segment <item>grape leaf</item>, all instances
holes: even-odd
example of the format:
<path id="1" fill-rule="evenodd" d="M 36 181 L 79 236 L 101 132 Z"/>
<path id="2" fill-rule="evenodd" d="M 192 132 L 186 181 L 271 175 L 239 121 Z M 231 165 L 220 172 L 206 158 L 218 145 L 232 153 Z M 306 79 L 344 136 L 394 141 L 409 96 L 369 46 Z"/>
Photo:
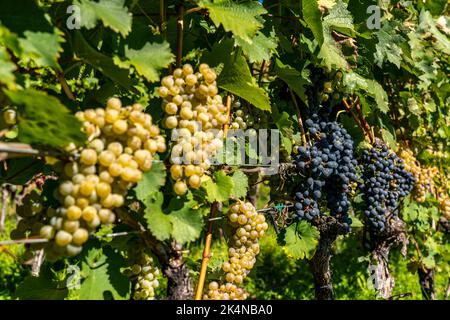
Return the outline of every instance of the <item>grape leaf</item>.
<path id="1" fill-rule="evenodd" d="M 121 273 L 120 268 L 127 266 L 125 259 L 119 254 L 115 252 L 110 248 L 106 248 L 90 247 L 84 255 L 81 265 L 81 271 L 84 277 L 79 292 L 80 299 L 87 300 L 103 300 L 108 298 L 118 300 L 126 299 L 129 297 L 130 285 L 129 279 Z"/>
<path id="2" fill-rule="evenodd" d="M 146 43 L 144 47 L 139 50 L 130 49 L 125 46 L 125 55 L 128 59 L 128 61 L 122 62 L 119 66 L 127 65 L 131 65 L 135 67 L 138 73 L 144 76 L 149 82 L 159 81 L 159 70 L 166 67 L 174 61 L 174 55 L 170 51 L 169 43 L 165 42 L 161 44 L 155 43 Z"/>
<path id="3" fill-rule="evenodd" d="M 285 229 L 285 233 L 280 233 L 281 238 L 284 245 L 285 250 L 288 255 L 295 259 L 301 259 L 305 258 L 309 259 L 312 257 L 317 246 L 320 233 L 317 228 L 305 221 L 300 221 L 302 222 L 292 224 Z"/>
<path id="4" fill-rule="evenodd" d="M 248 178 L 243 172 L 239 171 L 235 171 L 232 177 L 234 187 L 232 190 L 231 195 L 237 198 L 242 198 L 246 196 L 248 189 Z"/>
<path id="5" fill-rule="evenodd" d="M 309 71 L 306 67 L 308 63 L 305 63 L 300 71 L 297 70 L 288 65 L 283 64 L 278 58 L 275 62 L 275 67 L 274 71 L 276 75 L 288 85 L 301 99 L 307 105 L 307 97 L 305 91 L 306 91 L 305 86 L 311 83 L 309 76 L 310 76 Z"/>
<path id="6" fill-rule="evenodd" d="M 114 63 L 112 58 L 107 56 L 91 47 L 89 43 L 85 40 L 83 36 L 80 32 L 77 31 L 73 33 L 72 43 L 73 49 L 77 57 L 81 59 L 86 63 L 91 65 L 113 81 L 125 88 L 125 89 L 130 90 L 132 89 L 132 82 L 128 76 L 129 74 L 128 70 L 120 68 Z"/>
<path id="7" fill-rule="evenodd" d="M 367 92 L 375 99 L 376 105 L 379 110 L 384 113 L 387 113 L 389 110 L 388 98 L 387 94 L 383 88 L 377 81 L 373 80 L 367 80 L 368 88 Z"/>
<path id="8" fill-rule="evenodd" d="M 27 276 L 19 285 L 16 290 L 15 295 L 17 298 L 25 300 L 63 300 L 68 296 L 68 291 L 64 284 L 54 279 L 54 275 L 51 270 L 47 267 L 42 267 L 39 277 Z"/>
<path id="9" fill-rule="evenodd" d="M 348 64 L 341 50 L 338 46 L 332 35 L 333 30 L 346 31 L 353 31 L 353 19 L 351 14 L 347 9 L 347 4 L 339 0 L 332 8 L 327 16 L 323 20 L 322 27 L 323 25 L 323 34 L 324 40 L 319 53 L 318 57 L 322 59 L 324 64 L 328 69 L 337 68 L 346 69 L 348 68 Z"/>
<path id="10" fill-rule="evenodd" d="M 12 72 L 16 70 L 16 66 L 10 60 L 9 54 L 7 52 L 4 47 L 0 47 L 0 83 L 3 83 L 10 87 L 14 84 L 15 78 L 14 74 Z"/>
<path id="11" fill-rule="evenodd" d="M 232 177 L 227 176 L 225 172 L 221 170 L 214 173 L 214 181 L 211 179 L 206 180 L 203 184 L 203 188 L 207 191 L 207 200 L 212 203 L 213 201 L 223 202 L 228 200 L 235 186 Z"/>
<path id="12" fill-rule="evenodd" d="M 288 113 L 284 111 L 281 114 L 277 113 L 276 115 L 274 112 L 274 121 L 281 135 L 282 144 L 286 150 L 289 154 L 292 152 L 292 144 L 293 128 L 292 130 L 293 123 Z"/>
<path id="13" fill-rule="evenodd" d="M 322 21 L 322 14 L 319 9 L 319 5 L 317 0 L 305 0 L 301 1 L 302 7 L 303 16 L 306 23 L 311 30 L 313 34 L 319 45 L 323 45 L 324 39 Z"/>
<path id="14" fill-rule="evenodd" d="M 274 34 L 269 37 L 258 31 L 255 37 L 252 38 L 252 42 L 251 44 L 239 37 L 235 37 L 235 44 L 241 47 L 244 53 L 248 58 L 249 62 L 253 63 L 256 62 L 261 62 L 264 60 L 269 60 L 274 52 L 276 51 L 277 45 L 277 40 Z"/>
<path id="15" fill-rule="evenodd" d="M 163 211 L 162 207 L 164 199 L 164 195 L 160 192 L 155 192 L 152 196 L 148 197 L 146 202 L 145 217 L 149 229 L 158 240 L 163 241 L 173 237 L 178 243 L 183 243 L 196 240 L 199 236 L 204 223 L 200 209 L 194 209 L 198 203 L 193 199 L 191 192 L 187 196 L 187 202 L 180 198 L 173 198 L 167 207 Z"/>
<path id="16" fill-rule="evenodd" d="M 21 56 L 26 60 L 31 59 L 39 66 L 45 67 L 46 66 L 59 70 L 61 69 L 57 61 L 62 50 L 60 43 L 64 41 L 59 32 L 56 28 L 53 33 L 24 31 L 25 38 L 21 38 L 18 40 L 23 51 Z"/>
<path id="17" fill-rule="evenodd" d="M 41 144 L 56 147 L 63 147 L 72 142 L 78 145 L 84 143 L 86 136 L 81 130 L 81 124 L 57 98 L 46 94 L 45 92 L 37 91 L 33 89 L 25 89 L 27 90 L 15 91 L 5 90 L 6 95 L 15 105 L 19 106 L 18 112 L 19 138 L 21 142 L 33 144 Z M 70 124 L 71 125 L 62 125 L 60 124 Z"/>
<path id="18" fill-rule="evenodd" d="M 34 176 L 40 172 L 41 172 L 45 165 L 43 161 L 34 158 L 24 157 L 25 158 L 11 159 L 6 160 L 7 168 L 6 170 L 4 165 L 0 167 L 0 184 L 6 183 L 18 185 L 23 185 L 27 182 Z"/>
<path id="19" fill-rule="evenodd" d="M 134 188 L 136 195 L 137 199 L 145 203 L 146 203 L 148 197 L 154 195 L 154 193 L 158 191 L 160 187 L 165 184 L 166 172 L 164 164 L 160 162 L 156 162 L 158 163 L 153 163 L 151 170 L 145 173 L 144 174 L 142 180 L 138 182 L 138 183 Z"/>
<path id="20" fill-rule="evenodd" d="M 381 130 L 381 134 L 383 139 L 387 144 L 393 151 L 397 151 L 398 148 L 397 143 L 394 136 L 390 131 L 385 128 L 382 128 Z"/>
<path id="21" fill-rule="evenodd" d="M 25 31 L 38 31 L 51 33 L 53 29 L 51 24 L 45 15 L 45 13 L 39 6 L 37 2 L 33 1 L 9 1 L 5 0 L 1 1 L 0 20 L 3 25 L 16 34 L 21 37 L 23 36 Z"/>
<path id="22" fill-rule="evenodd" d="M 259 87 L 255 80 L 252 76 L 245 57 L 239 52 L 233 54 L 227 59 L 219 76 L 217 81 L 219 87 L 232 93 L 240 97 L 262 110 L 270 111 L 271 109 L 269 97 L 263 89 Z"/>
<path id="23" fill-rule="evenodd" d="M 389 109 L 388 98 L 387 94 L 381 85 L 377 81 L 365 78 L 354 72 L 349 72 L 344 74 L 343 82 L 347 89 L 351 92 L 363 92 L 366 94 L 371 96 L 375 100 L 376 106 L 381 112 L 386 113 Z"/>
<path id="24" fill-rule="evenodd" d="M 199 209 L 196 210 L 192 208 L 198 203 L 191 199 L 184 203 L 183 207 L 178 210 L 169 211 L 171 212 L 169 216 L 173 227 L 172 234 L 173 238 L 178 242 L 182 244 L 187 242 L 196 240 L 199 237 L 204 225 L 203 217 Z"/>
<path id="25" fill-rule="evenodd" d="M 169 239 L 171 235 L 172 231 L 172 225 L 171 221 L 170 216 L 162 211 L 162 207 L 164 199 L 164 195 L 159 191 L 152 194 L 154 195 L 147 196 L 145 203 L 146 207 L 144 217 L 146 219 L 148 228 L 151 232 L 158 240 L 163 241 Z"/>
<path id="26" fill-rule="evenodd" d="M 215 0 L 212 2 L 207 0 L 203 0 L 198 3 L 200 7 L 208 9 L 209 13 L 211 19 L 218 28 L 221 24 L 226 31 L 230 31 L 236 36 L 249 43 L 252 43 L 252 39 L 258 30 L 263 27 L 259 16 L 266 13 L 266 11 L 261 4 L 251 1 L 246 0 L 242 1 L 220 0 Z"/>
<path id="27" fill-rule="evenodd" d="M 380 68 L 385 60 L 390 62 L 397 66 L 399 69 L 403 52 L 401 48 L 397 44 L 406 40 L 403 37 L 397 33 L 396 29 L 389 23 L 384 23 L 382 28 L 376 33 L 378 39 L 378 43 L 376 45 L 376 52 L 374 53 L 375 61 Z"/>
<path id="28" fill-rule="evenodd" d="M 450 55 L 450 41 L 446 35 L 439 31 L 433 18 L 430 12 L 423 10 L 420 14 L 420 21 L 418 31 L 425 32 L 423 33 L 431 32 L 435 41 L 433 41 L 433 46 L 438 50 L 442 52 L 447 55 Z"/>
<path id="29" fill-rule="evenodd" d="M 80 10 L 80 20 L 81 26 L 85 27 L 88 29 L 94 28 L 97 24 L 97 20 L 101 20 L 104 26 L 111 28 L 113 31 L 118 32 L 124 37 L 131 31 L 132 23 L 132 16 L 125 5 L 125 0 L 101 0 L 97 2 L 89 0 L 78 0 L 73 3 L 79 6 Z"/>

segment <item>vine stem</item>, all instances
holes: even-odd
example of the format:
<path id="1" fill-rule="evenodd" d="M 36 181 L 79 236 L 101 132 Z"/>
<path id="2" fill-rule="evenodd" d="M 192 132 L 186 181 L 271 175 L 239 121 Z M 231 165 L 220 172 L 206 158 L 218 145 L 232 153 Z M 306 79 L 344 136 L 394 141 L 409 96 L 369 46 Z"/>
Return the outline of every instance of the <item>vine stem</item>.
<path id="1" fill-rule="evenodd" d="M 27 144 L 19 143 L 6 143 L 0 142 L 0 161 L 10 158 L 25 156 L 49 156 L 62 157 L 62 154 L 57 152 L 40 150 L 36 149 Z"/>
<path id="2" fill-rule="evenodd" d="M 266 60 L 263 60 L 261 64 L 260 71 L 259 69 L 258 82 L 258 86 L 261 86 L 262 79 L 265 66 L 266 66 Z"/>
<path id="3" fill-rule="evenodd" d="M 178 7 L 177 29 L 177 45 L 176 66 L 178 67 L 182 66 L 181 65 L 183 46 L 184 24 L 184 16 L 185 12 L 184 7 L 184 1 L 181 1 L 180 5 Z"/>
<path id="4" fill-rule="evenodd" d="M 364 122 L 360 119 L 362 118 L 358 118 L 348 103 L 345 98 L 342 100 L 346 109 L 351 115 L 355 122 L 363 133 L 364 133 L 364 136 L 369 139 L 369 140 L 372 144 L 374 140 L 371 134 L 370 127 L 369 128 L 367 122 L 362 123 Z"/>
<path id="5" fill-rule="evenodd" d="M 227 118 L 228 120 L 224 126 L 223 135 L 224 133 L 224 138 L 226 138 L 229 127 L 230 120 L 231 114 L 231 95 L 229 94 L 228 93 L 226 102 L 227 114 Z"/>
<path id="6" fill-rule="evenodd" d="M 209 220 L 208 230 L 206 234 L 205 241 L 205 245 L 203 251 L 201 267 L 199 278 L 196 290 L 194 300 L 202 300 L 202 296 L 207 272 L 207 267 L 210 259 L 211 253 L 211 247 L 213 228 L 214 221 L 216 220 L 215 217 L 219 208 L 219 204 L 216 200 L 212 205 Z M 228 94 L 226 103 L 227 113 L 227 118 L 229 118 L 231 113 L 231 96 L 232 95 Z M 228 121 L 224 126 L 224 138 L 226 137 L 228 130 Z"/>
<path id="7" fill-rule="evenodd" d="M 6 188 L 2 188 L 2 198 L 0 218 L 0 233 L 1 235 L 4 231 L 4 226 L 6 217 L 8 202 L 9 193 L 7 189 Z"/>
<path id="8" fill-rule="evenodd" d="M 164 37 L 164 39 L 166 35 L 165 30 L 166 11 L 165 8 L 165 0 L 160 0 L 160 6 L 159 11 L 160 19 L 160 23 L 159 28 L 160 26 L 160 31 Z"/>
<path id="9" fill-rule="evenodd" d="M 63 90 L 68 98 L 69 99 L 73 101 L 75 101 L 76 100 L 74 95 L 70 88 L 69 87 L 64 75 L 65 74 L 61 71 L 57 73 L 57 78 L 60 83 Z"/>
<path id="10" fill-rule="evenodd" d="M 296 110 L 299 126 L 301 131 L 301 135 L 302 141 L 304 147 L 307 147 L 307 143 L 306 136 L 302 119 L 299 106 L 294 93 L 291 88 L 289 88 L 289 92 L 293 101 Z"/>
<path id="11" fill-rule="evenodd" d="M 207 268 L 211 255 L 211 248 L 213 228 L 214 219 L 219 207 L 219 203 L 215 201 L 212 205 L 209 220 L 210 218 L 208 229 L 205 240 L 205 244 L 202 257 L 202 261 L 199 278 L 194 299 L 197 300 L 202 300 L 202 296 L 207 272 Z"/>
<path id="12" fill-rule="evenodd" d="M 201 7 L 197 7 L 189 9 L 186 11 L 186 15 L 192 13 L 200 11 L 204 8 Z"/>

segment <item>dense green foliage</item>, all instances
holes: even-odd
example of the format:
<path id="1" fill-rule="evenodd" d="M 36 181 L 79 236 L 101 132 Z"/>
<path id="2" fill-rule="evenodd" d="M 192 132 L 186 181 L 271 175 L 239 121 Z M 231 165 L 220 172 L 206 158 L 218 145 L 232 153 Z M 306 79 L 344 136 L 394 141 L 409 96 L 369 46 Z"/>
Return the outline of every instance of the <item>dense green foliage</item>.
<path id="1" fill-rule="evenodd" d="M 355 144 L 355 158 L 379 139 L 407 162 L 407 167 L 417 179 L 414 191 L 399 201 L 402 241 L 393 241 L 388 267 L 395 282 L 390 299 L 422 299 L 422 289 L 417 270 L 435 273 L 433 295 L 444 300 L 450 277 L 449 221 L 450 217 L 450 81 L 450 21 L 447 1 L 422 0 L 402 1 L 318 0 L 287 1 L 221 0 L 42 0 L 0 1 L 0 186 L 12 200 L 2 203 L 5 227 L 0 233 L 0 239 L 6 242 L 20 219 L 15 210 L 32 190 L 38 191 L 45 206 L 58 209 L 57 184 L 54 178 L 63 176 L 63 165 L 77 161 L 81 150 L 87 148 L 86 129 L 79 112 L 112 105 L 110 97 L 120 97 L 123 106 L 141 104 L 168 145 L 151 154 L 153 163 L 136 185 L 127 185 L 124 204 L 115 209 L 115 223 L 91 227 L 89 240 L 79 255 L 42 263 L 39 277 L 31 276 L 32 252 L 39 252 L 40 245 L 0 245 L 0 299 L 52 298 L 57 299 L 129 299 L 134 297 L 136 280 L 142 269 L 132 262 L 135 248 L 162 271 L 155 274 L 156 297 L 165 298 L 173 261 L 184 267 L 195 287 L 198 280 L 209 213 L 218 209 L 219 220 L 213 223 L 212 256 L 207 269 L 207 280 L 225 280 L 221 266 L 228 260 L 227 250 L 231 237 L 226 213 L 237 199 L 247 199 L 258 209 L 295 203 L 295 184 L 303 178 L 280 166 L 275 175 L 265 176 L 253 166 L 227 165 L 206 166 L 198 186 L 175 194 L 178 182 L 170 168 L 171 134 L 164 108 L 167 104 L 158 88 L 170 82 L 167 77 L 180 71 L 183 77 L 193 72 L 177 69 L 186 63 L 196 70 L 211 66 L 214 77 L 206 91 L 220 105 L 234 100 L 227 122 L 240 128 L 279 129 L 280 139 L 279 162 L 289 165 L 300 146 L 310 144 L 316 137 L 303 127 L 306 119 L 318 109 L 347 130 Z M 259 242 L 260 252 L 244 286 L 253 299 L 314 299 L 314 280 L 309 264 L 324 236 L 317 219 L 311 222 L 297 220 L 288 205 L 287 210 L 277 210 L 275 226 L 269 213 L 265 215 L 271 229 Z M 367 284 L 378 239 L 369 230 L 361 190 L 355 185 L 363 183 L 359 170 L 359 179 L 352 189 L 349 215 L 353 221 L 349 234 L 340 233 L 332 246 L 331 272 L 335 299 L 375 299 L 381 297 Z M 80 272 L 80 286 L 66 288 L 75 266 Z M 246 155 L 257 162 L 263 158 L 248 142 L 245 146 Z M 324 217 L 334 216 L 324 204 L 319 204 Z M 195 98 L 184 96 L 185 102 L 199 102 Z M 183 298 L 193 298 L 191 290 Z M 226 143 L 239 139 L 227 137 Z M 203 81 L 204 73 L 195 75 Z M 110 233 L 124 233 L 116 238 Z M 69 152 L 68 145 L 78 148 Z"/>

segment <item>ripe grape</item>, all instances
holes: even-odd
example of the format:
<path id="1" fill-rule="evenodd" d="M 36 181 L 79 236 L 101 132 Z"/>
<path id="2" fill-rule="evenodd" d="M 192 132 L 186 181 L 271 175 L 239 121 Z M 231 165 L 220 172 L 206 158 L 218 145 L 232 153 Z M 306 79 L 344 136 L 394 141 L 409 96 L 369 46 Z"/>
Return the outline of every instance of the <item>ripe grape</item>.
<path id="1" fill-rule="evenodd" d="M 311 220 L 321 214 L 320 202 L 324 198 L 332 216 L 336 216 L 344 225 L 348 232 L 352 223 L 348 215 L 350 205 L 349 194 L 351 190 L 350 185 L 357 180 L 356 170 L 357 162 L 354 156 L 354 144 L 351 136 L 336 121 L 330 121 L 324 116 L 313 113 L 305 122 L 311 142 L 306 146 L 297 147 L 297 153 L 293 162 L 303 178 L 296 191 L 295 196 L 297 202 L 295 206 L 297 219 Z"/>
<path id="2" fill-rule="evenodd" d="M 90 141 L 87 147 L 81 148 L 78 160 L 64 163 L 63 178 L 57 190 L 57 198 L 61 200 L 62 207 L 58 208 L 53 216 L 42 217 L 43 224 L 39 226 L 37 233 L 51 241 L 45 247 L 47 255 L 50 259 L 56 259 L 62 255 L 72 256 L 78 254 L 82 249 L 82 245 L 88 240 L 90 233 L 94 232 L 101 224 L 110 224 L 114 222 L 115 215 L 112 209 L 124 206 L 124 197 L 128 189 L 141 180 L 143 172 L 150 170 L 155 153 L 165 149 L 165 139 L 160 134 L 159 128 L 152 124 L 151 116 L 144 113 L 142 105 L 123 106 L 119 98 L 111 98 L 107 103 L 106 109 L 89 109 L 77 113 L 77 118 L 83 121 L 83 127 Z M 43 208 L 35 207 L 33 211 L 40 212 Z M 76 148 L 71 148 L 71 152 L 76 153 Z"/>
<path id="3" fill-rule="evenodd" d="M 172 166 L 170 170 L 172 179 L 176 181 L 173 186 L 173 190 L 176 194 L 181 196 L 187 193 L 188 188 L 196 189 L 200 187 L 202 177 L 210 165 L 209 159 L 215 155 L 223 135 L 222 126 L 228 121 L 226 109 L 222 102 L 222 98 L 218 94 L 215 72 L 205 64 L 200 65 L 200 72 L 195 73 L 191 65 L 187 64 L 182 67 L 174 70 L 173 74 L 163 78 L 158 93 L 163 100 L 163 108 L 167 116 L 164 121 L 166 129 L 175 129 L 172 133 L 175 138 L 175 143 L 172 148 L 171 157 Z M 166 146 L 158 143 L 148 147 L 162 152 L 166 151 Z M 195 171 L 197 166 L 203 166 L 202 170 Z M 208 134 L 212 130 L 217 130 L 216 134 Z"/>
<path id="4" fill-rule="evenodd" d="M 384 144 L 380 140 L 376 140 L 373 146 L 370 150 L 364 150 L 361 158 L 361 162 L 363 173 L 363 183 L 361 186 L 365 207 L 364 212 L 368 220 L 369 226 L 373 232 L 378 233 L 383 231 L 388 223 L 387 218 L 388 216 L 397 214 L 400 199 L 404 197 L 410 193 L 414 186 L 415 180 L 413 174 L 405 170 L 404 162 Z"/>
<path id="5" fill-rule="evenodd" d="M 130 268 L 124 272 L 133 279 L 134 285 L 134 289 L 133 300 L 155 300 L 155 291 L 159 286 L 158 278 L 160 274 L 160 270 L 155 265 L 153 258 L 144 252 L 140 246 L 130 251 L 129 258 Z"/>
<path id="6" fill-rule="evenodd" d="M 239 287 L 250 272 L 256 261 L 256 257 L 259 252 L 259 241 L 264 235 L 268 228 L 264 215 L 258 213 L 252 204 L 239 201 L 230 206 L 228 214 L 228 220 L 233 230 L 233 235 L 230 240 L 228 254 L 229 252 L 229 261 L 222 263 L 222 269 L 225 274 L 224 280 L 227 284 L 221 285 L 215 281 L 209 282 L 207 294 L 203 295 L 205 300 L 245 300 L 248 296 L 244 289 Z"/>

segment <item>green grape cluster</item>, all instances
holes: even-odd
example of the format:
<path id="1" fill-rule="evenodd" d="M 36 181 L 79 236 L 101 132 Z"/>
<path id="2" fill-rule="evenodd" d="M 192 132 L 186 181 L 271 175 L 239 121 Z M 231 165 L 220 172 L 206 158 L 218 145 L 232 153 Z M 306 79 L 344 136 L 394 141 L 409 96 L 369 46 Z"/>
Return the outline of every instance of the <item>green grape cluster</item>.
<path id="1" fill-rule="evenodd" d="M 135 300 L 155 300 L 155 291 L 159 286 L 158 276 L 160 275 L 160 270 L 155 266 L 153 258 L 145 253 L 142 249 L 137 249 L 130 252 L 130 258 L 131 266 L 127 271 L 126 269 L 126 274 L 131 277 L 135 280 L 135 284 L 133 298 Z"/>
<path id="2" fill-rule="evenodd" d="M 328 101 L 332 101 L 337 103 L 341 101 L 343 97 L 342 94 L 344 88 L 343 81 L 343 74 L 341 71 L 337 71 L 333 74 L 329 75 L 329 77 L 333 79 L 332 80 L 326 81 L 323 83 L 323 90 L 320 96 L 321 102 L 323 103 Z"/>
<path id="3" fill-rule="evenodd" d="M 3 110 L 3 119 L 6 124 L 10 126 L 14 126 L 17 122 L 17 115 L 16 110 L 15 110 L 11 108 L 5 108 L 7 109 Z"/>
<path id="4" fill-rule="evenodd" d="M 249 128 L 259 129 L 262 124 L 267 124 L 268 120 L 266 113 L 260 110 L 255 108 L 251 109 L 246 106 L 242 106 L 241 102 L 239 100 L 235 100 L 232 104 L 232 112 L 233 118 L 231 122 L 230 129 L 235 130 L 245 130 Z"/>
<path id="5" fill-rule="evenodd" d="M 50 260 L 55 260 L 62 255 L 73 256 L 81 252 L 83 244 L 88 240 L 89 234 L 93 232 L 102 224 L 111 224 L 117 219 L 113 209 L 120 207 L 124 204 L 124 197 L 128 190 L 142 178 L 143 173 L 151 169 L 154 156 L 157 152 L 164 152 L 166 148 L 165 139 L 160 134 L 159 128 L 153 124 L 151 116 L 143 112 L 143 106 L 139 104 L 123 107 L 121 101 L 117 98 L 112 98 L 108 100 L 106 108 L 88 109 L 82 112 L 77 112 L 76 117 L 82 122 L 89 141 L 88 145 L 80 150 L 74 149 L 70 150 L 75 154 L 79 151 L 79 159 L 64 164 L 62 178 L 55 195 L 62 205 L 51 213 L 47 213 L 48 223 L 40 228 L 40 236 L 50 240 L 46 248 L 46 257 Z"/>
<path id="6" fill-rule="evenodd" d="M 258 214 L 254 206 L 250 202 L 245 203 L 240 201 L 231 206 L 228 215 L 228 220 L 233 230 L 230 246 L 228 250 L 229 260 L 223 263 L 222 269 L 225 273 L 225 279 L 226 283 L 221 285 L 215 281 L 208 284 L 208 292 L 204 296 L 204 300 L 245 300 L 249 295 L 240 287 L 256 262 L 256 257 L 260 251 L 259 241 L 264 235 L 268 227 L 268 225 L 263 214 Z"/>
<path id="7" fill-rule="evenodd" d="M 158 94 L 163 100 L 163 106 L 166 116 L 164 122 L 166 129 L 177 129 L 172 136 L 174 143 L 171 153 L 171 159 L 172 165 L 170 169 L 171 177 L 175 182 L 173 188 L 176 195 L 184 195 L 189 187 L 195 189 L 199 188 L 201 184 L 201 178 L 211 165 L 211 159 L 222 146 L 223 132 L 222 127 L 228 122 L 227 109 L 218 93 L 216 78 L 216 73 L 205 64 L 199 65 L 199 72 L 194 72 L 192 65 L 186 64 L 181 68 L 175 69 L 172 75 L 164 77 L 161 82 L 162 86 L 158 88 Z"/>
<path id="8" fill-rule="evenodd" d="M 46 214 L 46 212 L 51 213 L 52 208 L 45 210 L 42 203 L 41 194 L 37 190 L 33 190 L 23 198 L 22 202 L 17 206 L 16 213 L 20 218 L 17 224 L 15 229 L 11 231 L 10 236 L 14 240 L 26 238 L 28 236 L 34 236 L 39 235 L 40 230 L 43 225 L 42 222 L 43 218 Z"/>

